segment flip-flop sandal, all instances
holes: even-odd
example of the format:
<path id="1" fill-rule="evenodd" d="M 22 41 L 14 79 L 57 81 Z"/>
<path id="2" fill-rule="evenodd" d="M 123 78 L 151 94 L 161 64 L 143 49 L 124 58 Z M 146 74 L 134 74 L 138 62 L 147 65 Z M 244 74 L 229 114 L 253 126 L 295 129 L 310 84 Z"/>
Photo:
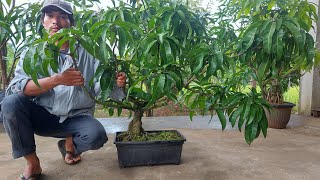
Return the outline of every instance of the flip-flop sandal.
<path id="1" fill-rule="evenodd" d="M 30 180 L 28 179 L 40 180 L 41 173 L 37 174 L 34 174 L 30 175 L 27 179 L 22 173 L 19 178 L 22 180 Z"/>
<path id="2" fill-rule="evenodd" d="M 58 147 L 62 156 L 64 162 L 69 165 L 74 165 L 80 162 L 81 160 L 81 159 L 77 161 L 72 161 L 74 162 L 68 163 L 65 159 L 65 157 L 68 153 L 71 157 L 75 157 L 73 152 L 67 151 L 65 147 L 65 144 L 66 140 L 62 140 L 58 141 Z"/>

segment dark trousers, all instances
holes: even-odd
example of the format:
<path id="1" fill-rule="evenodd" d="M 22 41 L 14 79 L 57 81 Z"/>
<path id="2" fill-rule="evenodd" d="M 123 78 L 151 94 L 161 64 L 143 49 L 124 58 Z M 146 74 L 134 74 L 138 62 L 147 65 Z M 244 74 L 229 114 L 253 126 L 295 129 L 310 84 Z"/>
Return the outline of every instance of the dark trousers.
<path id="1" fill-rule="evenodd" d="M 61 138 L 64 138 L 72 135 L 75 148 L 75 154 L 78 155 L 85 151 L 98 149 L 106 143 L 108 139 L 104 128 L 98 120 L 89 115 L 77 116 L 66 119 L 63 123 L 59 123 L 59 117 L 51 114 L 44 108 L 36 104 L 28 97 L 22 94 L 15 94 L 5 97 L 1 106 L 2 112 L 2 116 L 5 129 L 10 138 L 12 143 L 13 157 L 18 158 L 35 152 L 36 148 L 34 134 L 42 136 Z"/>

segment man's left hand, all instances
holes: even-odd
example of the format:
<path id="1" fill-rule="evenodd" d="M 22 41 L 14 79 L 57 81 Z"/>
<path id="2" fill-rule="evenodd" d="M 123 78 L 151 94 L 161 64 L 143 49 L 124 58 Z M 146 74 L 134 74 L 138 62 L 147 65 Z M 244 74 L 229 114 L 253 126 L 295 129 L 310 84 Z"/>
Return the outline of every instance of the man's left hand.
<path id="1" fill-rule="evenodd" d="M 117 78 L 116 82 L 117 80 L 117 85 L 122 88 L 123 87 L 126 85 L 126 74 L 124 72 L 120 72 L 116 74 L 116 80 Z"/>

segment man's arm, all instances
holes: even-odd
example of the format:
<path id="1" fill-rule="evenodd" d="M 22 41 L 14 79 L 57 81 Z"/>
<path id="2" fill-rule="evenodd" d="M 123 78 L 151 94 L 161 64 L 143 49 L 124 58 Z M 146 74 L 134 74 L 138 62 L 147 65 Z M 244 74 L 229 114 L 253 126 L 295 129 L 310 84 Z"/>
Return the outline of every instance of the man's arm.
<path id="1" fill-rule="evenodd" d="M 23 91 L 25 95 L 32 96 L 37 96 L 46 92 L 50 90 L 59 85 L 74 86 L 81 86 L 84 84 L 84 80 L 80 72 L 78 71 L 74 68 L 69 68 L 60 74 L 56 74 L 50 77 L 43 78 L 38 80 L 38 82 L 40 85 L 40 87 L 37 86 L 33 80 L 29 80 L 26 85 Z"/>

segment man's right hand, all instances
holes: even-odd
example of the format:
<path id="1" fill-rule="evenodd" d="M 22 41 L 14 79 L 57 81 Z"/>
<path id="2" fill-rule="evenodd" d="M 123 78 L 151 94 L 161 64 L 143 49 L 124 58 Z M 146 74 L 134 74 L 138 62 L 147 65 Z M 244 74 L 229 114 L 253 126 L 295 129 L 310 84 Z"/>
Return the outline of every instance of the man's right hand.
<path id="1" fill-rule="evenodd" d="M 79 71 L 74 68 L 70 68 L 61 73 L 56 75 L 56 81 L 57 85 L 75 86 L 80 86 L 84 85 L 84 79 L 80 71 Z"/>

